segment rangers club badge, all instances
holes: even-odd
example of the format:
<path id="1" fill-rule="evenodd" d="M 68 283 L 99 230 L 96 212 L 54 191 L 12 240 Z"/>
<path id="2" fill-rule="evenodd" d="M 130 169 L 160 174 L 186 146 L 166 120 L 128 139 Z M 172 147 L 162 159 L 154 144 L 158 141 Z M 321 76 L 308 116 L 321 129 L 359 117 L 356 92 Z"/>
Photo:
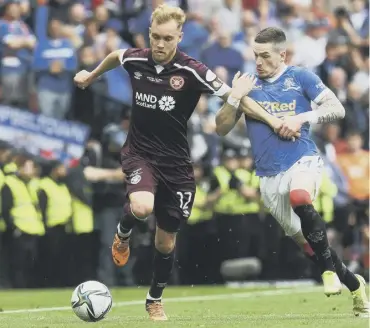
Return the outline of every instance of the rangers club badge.
<path id="1" fill-rule="evenodd" d="M 184 85 L 184 78 L 180 76 L 172 76 L 170 79 L 170 84 L 172 88 L 176 90 L 180 90 Z"/>

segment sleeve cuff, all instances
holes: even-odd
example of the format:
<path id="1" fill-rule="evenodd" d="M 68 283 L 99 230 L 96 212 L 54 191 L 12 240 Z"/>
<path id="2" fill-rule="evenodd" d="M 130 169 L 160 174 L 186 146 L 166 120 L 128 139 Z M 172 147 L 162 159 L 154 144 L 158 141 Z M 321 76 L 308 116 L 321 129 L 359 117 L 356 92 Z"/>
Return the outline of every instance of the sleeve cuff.
<path id="1" fill-rule="evenodd" d="M 321 92 L 313 101 L 315 104 L 319 104 L 319 103 L 327 94 L 330 90 L 327 88 Z"/>
<path id="2" fill-rule="evenodd" d="M 219 97 L 222 97 L 223 96 L 232 89 L 228 86 L 228 85 L 224 83 L 220 88 L 220 89 L 214 92 L 214 96 L 215 95 Z"/>

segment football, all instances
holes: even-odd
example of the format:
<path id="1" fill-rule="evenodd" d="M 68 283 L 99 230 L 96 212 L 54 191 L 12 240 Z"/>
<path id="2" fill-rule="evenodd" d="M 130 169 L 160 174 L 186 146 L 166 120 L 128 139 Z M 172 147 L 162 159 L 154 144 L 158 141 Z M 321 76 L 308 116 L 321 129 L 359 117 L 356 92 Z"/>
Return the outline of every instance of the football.
<path id="1" fill-rule="evenodd" d="M 75 313 L 81 320 L 89 322 L 96 322 L 102 320 L 110 310 L 112 305 L 112 297 L 108 288 L 103 284 L 97 281 L 87 281 L 77 286 L 72 295 L 71 302 L 72 308 Z"/>

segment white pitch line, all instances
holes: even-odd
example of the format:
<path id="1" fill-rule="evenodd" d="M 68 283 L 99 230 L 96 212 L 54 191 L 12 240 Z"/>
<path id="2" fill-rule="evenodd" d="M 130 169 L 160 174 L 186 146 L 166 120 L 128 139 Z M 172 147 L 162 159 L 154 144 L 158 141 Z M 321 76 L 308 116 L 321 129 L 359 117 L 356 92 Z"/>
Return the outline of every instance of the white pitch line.
<path id="1" fill-rule="evenodd" d="M 188 296 L 182 297 L 164 298 L 164 303 L 177 303 L 199 301 L 213 301 L 229 299 L 230 300 L 237 299 L 241 299 L 251 298 L 259 296 L 270 296 L 281 295 L 294 294 L 313 293 L 318 291 L 320 289 L 309 287 L 311 288 L 293 289 L 272 290 L 264 291 L 260 291 L 243 293 L 220 294 L 201 296 Z M 66 311 L 70 311 L 72 307 L 68 306 L 63 307 L 57 307 L 37 308 L 29 309 L 7 310 L 0 312 L 0 315 L 4 314 L 31 313 L 43 312 Z M 138 305 L 143 305 L 145 302 L 145 300 L 138 300 L 136 301 L 127 301 L 114 303 L 112 307 L 120 307 Z"/>
<path id="2" fill-rule="evenodd" d="M 276 314 L 272 313 L 268 314 L 264 314 L 256 313 L 257 314 L 234 315 L 229 315 L 227 314 L 218 316 L 216 315 L 209 316 L 204 314 L 201 319 L 208 320 L 237 320 L 245 320 L 275 319 L 314 319 L 337 318 L 341 318 L 353 317 L 355 316 L 351 313 L 298 313 Z M 182 321 L 192 320 L 193 317 L 180 316 L 176 315 L 171 315 L 171 319 Z M 136 316 L 126 316 L 125 321 L 136 320 L 139 318 Z M 114 321 L 118 316 L 110 316 L 107 320 Z M 359 319 L 364 317 L 358 317 Z"/>

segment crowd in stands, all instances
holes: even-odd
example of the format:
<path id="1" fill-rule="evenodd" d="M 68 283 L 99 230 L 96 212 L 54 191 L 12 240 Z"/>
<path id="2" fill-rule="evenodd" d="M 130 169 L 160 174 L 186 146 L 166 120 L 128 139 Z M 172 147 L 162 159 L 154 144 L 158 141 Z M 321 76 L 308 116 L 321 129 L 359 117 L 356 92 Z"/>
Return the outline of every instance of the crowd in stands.
<path id="1" fill-rule="evenodd" d="M 280 26 L 286 33 L 288 40 L 286 64 L 302 66 L 318 74 L 322 80 L 338 97 L 346 109 L 346 117 L 339 122 L 313 126 L 312 133 L 325 162 L 327 183 L 323 184 L 320 211 L 326 221 L 331 243 L 353 271 L 362 272 L 369 269 L 369 6 L 368 0 L 157 0 L 1 0 L 0 38 L 1 73 L 0 104 L 64 120 L 78 121 L 91 127 L 91 133 L 81 165 L 112 169 L 119 169 L 119 150 L 126 138 L 129 125 L 132 92 L 128 75 L 122 68 L 113 69 L 86 90 L 77 89 L 73 84 L 73 75 L 81 69 L 92 70 L 106 55 L 115 50 L 133 47 L 148 47 L 150 16 L 153 8 L 164 2 L 180 7 L 187 13 L 187 20 L 183 28 L 184 36 L 178 48 L 191 56 L 202 61 L 222 79 L 230 84 L 237 71 L 255 73 L 254 55 L 251 44 L 257 32 L 266 26 Z M 240 213 L 220 213 L 214 208 L 203 209 L 199 202 L 196 209 L 202 209 L 202 214 L 185 226 L 179 237 L 176 283 L 206 283 L 221 282 L 223 278 L 219 276 L 220 261 L 240 257 L 255 257 L 261 260 L 264 269 L 257 278 L 272 279 L 312 277 L 313 273 L 307 270 L 308 264 L 296 265 L 301 258 L 293 244 L 285 239 L 280 229 L 260 204 L 249 218 L 235 219 L 231 226 L 225 218 Z M 120 284 L 148 283 L 145 268 L 150 265 L 153 224 L 152 220 L 139 229 L 133 241 L 138 247 L 130 264 L 122 270 L 116 270 L 111 260 L 110 247 L 114 232 L 121 215 L 124 196 L 124 184 L 120 183 L 89 181 L 94 194 L 91 203 L 94 219 L 94 228 L 88 242 L 92 261 L 91 270 L 78 279 L 97 278 L 109 285 Z M 253 176 L 253 162 L 250 155 L 250 145 L 243 118 L 226 137 L 219 137 L 215 132 L 215 115 L 222 102 L 216 96 L 202 96 L 193 115 L 190 119 L 188 136 L 200 188 L 208 194 L 215 190 L 216 167 L 223 167 L 233 173 L 229 187 L 240 194 L 239 184 L 248 183 L 234 173 L 238 168 Z M 254 201 L 259 204 L 258 183 L 249 186 L 255 189 Z M 67 280 L 49 285 L 77 284 L 78 280 Z M 33 286 L 47 286 L 40 278 L 33 281 Z M 285 255 L 289 253 L 295 254 L 290 261 Z M 42 275 L 40 267 L 35 274 Z"/>

